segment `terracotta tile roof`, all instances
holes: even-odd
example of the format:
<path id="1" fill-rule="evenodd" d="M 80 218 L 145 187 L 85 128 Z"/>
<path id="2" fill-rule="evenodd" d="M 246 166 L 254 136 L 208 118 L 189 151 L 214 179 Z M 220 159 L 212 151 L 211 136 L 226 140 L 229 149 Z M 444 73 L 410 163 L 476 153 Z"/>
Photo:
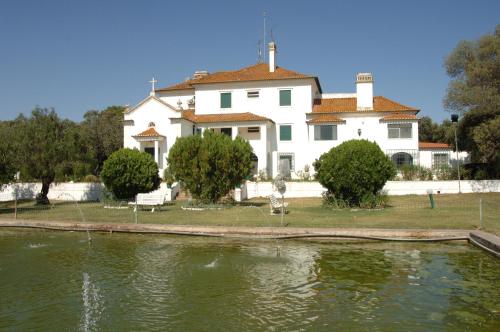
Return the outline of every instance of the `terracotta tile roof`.
<path id="1" fill-rule="evenodd" d="M 417 118 L 415 114 L 396 113 L 394 114 L 386 115 L 380 119 L 381 123 L 383 121 L 404 120 L 417 120 Z"/>
<path id="2" fill-rule="evenodd" d="M 343 123 L 347 122 L 345 120 L 340 118 L 333 114 L 319 114 L 315 116 L 311 119 L 307 121 L 306 122 L 310 124 L 317 123 Z"/>
<path id="3" fill-rule="evenodd" d="M 182 111 L 182 118 L 195 123 L 204 123 L 227 122 L 244 122 L 263 121 L 267 121 L 274 122 L 268 118 L 257 115 L 249 112 L 243 113 L 238 113 L 216 114 L 204 114 L 198 115 L 194 113 L 195 112 L 190 110 L 188 111 Z"/>
<path id="4" fill-rule="evenodd" d="M 450 146 L 446 143 L 442 143 L 426 142 L 419 142 L 419 149 L 450 149 Z"/>
<path id="5" fill-rule="evenodd" d="M 343 98 L 314 99 L 313 113 L 334 113 L 357 112 L 392 112 L 411 111 L 418 112 L 419 110 L 396 102 L 382 96 L 377 96 L 373 98 L 373 110 L 357 110 L 357 101 L 355 97 Z"/>
<path id="6" fill-rule="evenodd" d="M 156 131 L 154 127 L 151 127 L 146 130 L 134 136 L 135 137 L 164 137 L 164 136 L 160 134 Z"/>
<path id="7" fill-rule="evenodd" d="M 233 71 L 224 71 L 216 72 L 200 78 L 194 79 L 190 79 L 184 82 L 166 87 L 155 90 L 158 91 L 170 91 L 177 90 L 194 89 L 194 84 L 220 83 L 231 82 L 239 82 L 256 81 L 271 80 L 294 79 L 313 78 L 315 79 L 320 90 L 321 90 L 318 79 L 314 76 L 302 74 L 297 72 L 285 69 L 281 67 L 276 68 L 275 72 L 269 72 L 269 66 L 265 63 L 261 63 Z"/>

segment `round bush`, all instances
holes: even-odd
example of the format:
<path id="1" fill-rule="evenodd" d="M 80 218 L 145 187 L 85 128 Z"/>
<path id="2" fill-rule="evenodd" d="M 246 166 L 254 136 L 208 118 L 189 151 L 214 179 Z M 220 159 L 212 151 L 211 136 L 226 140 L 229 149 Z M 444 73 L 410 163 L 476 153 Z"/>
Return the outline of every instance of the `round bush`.
<path id="1" fill-rule="evenodd" d="M 215 203 L 244 181 L 250 177 L 252 168 L 252 148 L 247 141 L 239 137 L 234 140 L 224 134 L 215 133 L 211 130 L 206 130 L 203 137 L 196 135 L 178 138 L 170 150 L 168 158 L 168 166 L 164 177 L 168 182 L 179 181 L 184 188 L 188 189 L 193 197 L 205 203 Z"/>
<path id="2" fill-rule="evenodd" d="M 317 179 L 328 191 L 328 196 L 333 196 L 335 200 L 340 201 L 346 206 L 359 206 L 374 205 L 371 203 L 377 201 L 376 197 L 385 184 L 387 180 L 395 176 L 396 170 L 393 164 L 390 160 L 382 151 L 377 144 L 364 140 L 351 140 L 343 143 L 324 154 L 314 163 Z"/>
<path id="3" fill-rule="evenodd" d="M 132 199 L 139 193 L 145 193 L 153 191 L 159 187 L 161 180 L 158 174 L 159 170 L 157 165 L 150 154 L 136 150 L 128 149 L 121 149 L 111 154 L 104 164 L 101 174 L 101 178 L 107 189 L 111 191 L 117 199 Z"/>

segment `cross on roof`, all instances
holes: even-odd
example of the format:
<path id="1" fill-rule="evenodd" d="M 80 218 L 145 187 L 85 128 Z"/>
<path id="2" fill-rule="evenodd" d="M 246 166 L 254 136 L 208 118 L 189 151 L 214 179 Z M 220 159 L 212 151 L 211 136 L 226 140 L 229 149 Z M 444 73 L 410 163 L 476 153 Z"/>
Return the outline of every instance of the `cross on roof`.
<path id="1" fill-rule="evenodd" d="M 154 76 L 151 81 L 149 81 L 152 85 L 152 90 L 150 91 L 154 92 L 155 90 L 155 83 L 157 83 L 157 80 L 155 80 Z"/>

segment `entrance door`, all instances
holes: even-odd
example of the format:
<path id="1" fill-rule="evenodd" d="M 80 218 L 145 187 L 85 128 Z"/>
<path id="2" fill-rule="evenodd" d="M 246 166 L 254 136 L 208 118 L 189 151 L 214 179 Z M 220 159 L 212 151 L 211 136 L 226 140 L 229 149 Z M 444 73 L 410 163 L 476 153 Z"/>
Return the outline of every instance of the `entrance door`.
<path id="1" fill-rule="evenodd" d="M 155 154 L 154 151 L 154 147 L 145 147 L 144 149 L 144 153 L 145 152 L 151 155 L 154 161 Z"/>

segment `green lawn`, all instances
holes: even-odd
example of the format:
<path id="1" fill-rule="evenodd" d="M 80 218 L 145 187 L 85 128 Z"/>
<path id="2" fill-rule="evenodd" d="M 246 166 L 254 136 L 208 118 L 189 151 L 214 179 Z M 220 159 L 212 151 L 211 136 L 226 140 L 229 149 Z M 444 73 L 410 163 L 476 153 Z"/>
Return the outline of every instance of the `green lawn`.
<path id="1" fill-rule="evenodd" d="M 289 227 L 347 227 L 374 228 L 473 229 L 479 227 L 479 198 L 483 200 L 483 225 L 485 230 L 500 234 L 500 193 L 489 193 L 485 194 L 435 195 L 436 209 L 431 209 L 428 197 L 412 195 L 406 196 L 391 196 L 390 207 L 380 210 L 335 210 L 323 207 L 321 198 L 287 199 L 290 213 L 284 216 L 284 223 Z M 241 205 L 228 205 L 219 210 L 191 211 L 182 210 L 181 206 L 186 205 L 186 201 L 180 201 L 171 206 L 164 207 L 162 211 L 151 212 L 144 209 L 138 213 L 138 223 L 154 223 L 194 225 L 262 226 L 280 226 L 280 215 L 270 215 L 268 199 L 253 199 Z M 133 208 L 119 209 L 105 209 L 102 203 L 82 203 L 54 202 L 51 207 L 42 209 L 34 206 L 32 202 L 19 203 L 18 218 L 41 220 L 51 220 L 76 222 L 81 221 L 103 223 L 134 223 Z M 0 218 L 13 218 L 13 202 L 0 204 Z"/>

